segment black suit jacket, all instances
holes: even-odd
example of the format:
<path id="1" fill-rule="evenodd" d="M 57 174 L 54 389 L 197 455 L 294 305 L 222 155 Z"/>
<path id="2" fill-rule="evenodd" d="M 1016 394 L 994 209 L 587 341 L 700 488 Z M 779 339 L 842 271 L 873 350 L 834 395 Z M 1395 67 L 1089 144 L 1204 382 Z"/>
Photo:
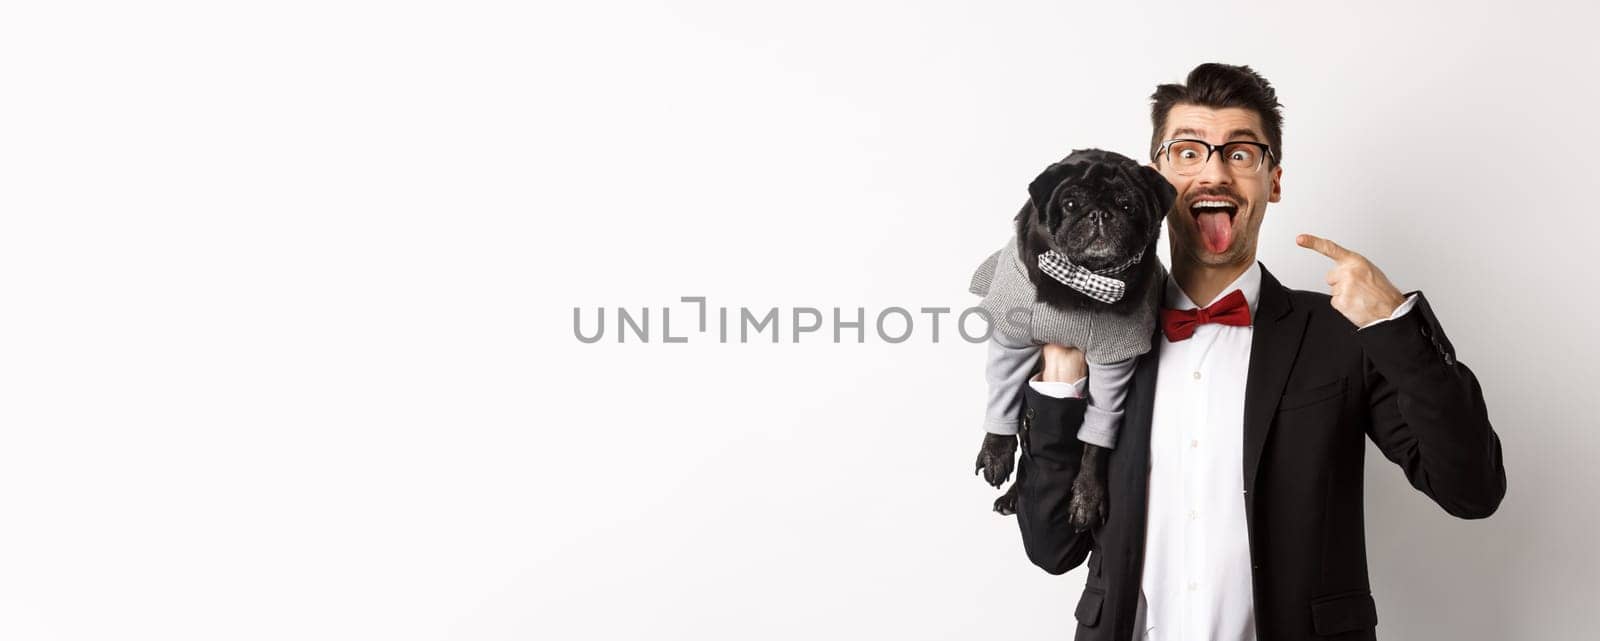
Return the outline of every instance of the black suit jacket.
<path id="1" fill-rule="evenodd" d="M 1479 384 L 1470 370 L 1454 358 L 1453 349 L 1420 291 L 1413 309 L 1402 317 L 1360 331 L 1331 306 L 1328 294 L 1286 289 L 1263 267 L 1245 390 L 1242 477 L 1251 556 L 1257 636 L 1262 641 L 1313 639 L 1375 639 L 1376 611 L 1367 575 L 1363 519 L 1363 462 L 1366 437 L 1403 470 L 1411 484 L 1451 514 L 1468 520 L 1494 513 L 1507 488 L 1500 443 L 1489 422 Z M 1072 485 L 1083 449 L 1075 435 L 1084 411 L 1083 399 L 1053 399 L 1025 389 L 1017 518 L 1028 559 L 1052 574 L 1062 574 L 1089 560 L 1086 587 L 1076 606 L 1077 640 L 1131 640 L 1142 576 L 1147 504 L 1151 417 L 1161 342 L 1158 336 L 1151 351 L 1140 357 L 1128 393 L 1119 440 L 1108 463 L 1109 516 L 1103 525 L 1079 535 L 1067 524 Z"/>

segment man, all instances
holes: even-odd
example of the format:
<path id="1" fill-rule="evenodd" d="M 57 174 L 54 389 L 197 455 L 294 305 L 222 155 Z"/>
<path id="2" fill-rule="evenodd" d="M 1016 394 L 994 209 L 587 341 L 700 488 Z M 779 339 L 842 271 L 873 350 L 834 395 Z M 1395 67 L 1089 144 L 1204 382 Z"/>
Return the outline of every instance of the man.
<path id="1" fill-rule="evenodd" d="M 1087 586 L 1075 609 L 1078 639 L 1239 640 L 1374 639 L 1377 618 L 1366 569 L 1363 521 L 1363 461 L 1366 437 L 1402 469 L 1411 483 L 1452 515 L 1466 519 L 1486 518 L 1496 510 L 1507 487 L 1500 448 L 1474 374 L 1459 360 L 1420 290 L 1404 295 L 1367 259 L 1326 239 L 1301 234 L 1296 243 L 1330 258 L 1329 294 L 1286 289 L 1256 259 L 1257 236 L 1267 204 L 1281 198 L 1281 107 L 1269 82 L 1247 67 L 1207 64 L 1194 68 L 1183 85 L 1161 85 L 1153 96 L 1152 164 L 1180 194 L 1166 221 L 1172 264 L 1157 341 L 1138 361 L 1126 404 L 1121 440 L 1108 461 L 1109 516 L 1103 524 L 1080 533 L 1068 526 L 1068 507 L 1083 448 L 1074 435 L 1085 409 L 1082 353 L 1058 347 L 1046 349 L 1043 375 L 1026 388 L 1017 515 L 1028 558 L 1054 575 L 1088 562 Z"/>

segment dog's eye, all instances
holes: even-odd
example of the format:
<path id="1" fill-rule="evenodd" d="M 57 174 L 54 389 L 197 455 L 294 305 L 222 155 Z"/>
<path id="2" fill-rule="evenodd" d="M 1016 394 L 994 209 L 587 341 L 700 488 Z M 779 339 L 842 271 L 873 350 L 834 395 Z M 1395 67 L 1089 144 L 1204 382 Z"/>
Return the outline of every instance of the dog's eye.
<path id="1" fill-rule="evenodd" d="M 1070 209 L 1076 207 L 1075 201 L 1071 199 L 1067 199 L 1064 204 L 1065 207 Z"/>

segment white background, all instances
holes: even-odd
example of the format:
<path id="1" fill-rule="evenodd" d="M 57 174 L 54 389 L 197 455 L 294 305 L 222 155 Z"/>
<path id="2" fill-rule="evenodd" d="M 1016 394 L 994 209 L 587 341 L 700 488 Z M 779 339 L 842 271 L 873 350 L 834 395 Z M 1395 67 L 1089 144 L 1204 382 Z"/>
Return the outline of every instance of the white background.
<path id="1" fill-rule="evenodd" d="M 1013 519 L 988 511 L 996 492 L 972 476 L 982 409 L 982 347 L 918 329 L 911 341 L 832 344 L 828 330 L 779 343 L 725 344 L 694 332 L 682 296 L 707 296 L 712 307 L 967 307 L 970 270 L 1003 241 L 1030 178 L 1072 148 L 1096 146 L 1139 157 L 1150 139 L 1148 94 L 1206 60 L 1251 65 L 1274 83 L 1285 106 L 1283 201 L 1268 208 L 1258 257 L 1289 286 L 1320 291 L 1329 260 L 1293 245 L 1296 232 L 1320 233 L 1370 257 L 1402 288 L 1426 291 L 1460 356 L 1479 377 L 1504 448 L 1510 492 L 1492 519 L 1457 521 L 1407 485 L 1400 470 L 1369 445 L 1366 530 L 1382 639 L 1581 638 L 1600 598 L 1594 316 L 1596 15 L 1555 2 L 1345 3 L 614 3 L 322 2 L 13 3 L 0 13 L 0 639 L 1067 639 L 1083 571 L 1051 577 L 1025 560 Z M 652 307 L 652 342 L 581 344 L 572 333 L 572 309 Z M 673 306 L 679 344 L 660 343 L 660 307 Z"/>

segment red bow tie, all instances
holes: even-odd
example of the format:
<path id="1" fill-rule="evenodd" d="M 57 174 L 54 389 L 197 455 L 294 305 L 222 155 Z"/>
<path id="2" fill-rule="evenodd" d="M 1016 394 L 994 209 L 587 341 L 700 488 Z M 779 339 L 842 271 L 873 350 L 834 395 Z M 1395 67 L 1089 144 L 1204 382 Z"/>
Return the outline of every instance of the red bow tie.
<path id="1" fill-rule="evenodd" d="M 1203 309 L 1188 309 L 1182 310 L 1167 308 L 1161 310 L 1162 329 L 1169 341 L 1176 342 L 1190 338 L 1198 325 L 1212 322 L 1236 326 L 1247 326 L 1251 324 L 1251 316 L 1246 297 L 1240 290 L 1235 289 L 1223 298 Z"/>

